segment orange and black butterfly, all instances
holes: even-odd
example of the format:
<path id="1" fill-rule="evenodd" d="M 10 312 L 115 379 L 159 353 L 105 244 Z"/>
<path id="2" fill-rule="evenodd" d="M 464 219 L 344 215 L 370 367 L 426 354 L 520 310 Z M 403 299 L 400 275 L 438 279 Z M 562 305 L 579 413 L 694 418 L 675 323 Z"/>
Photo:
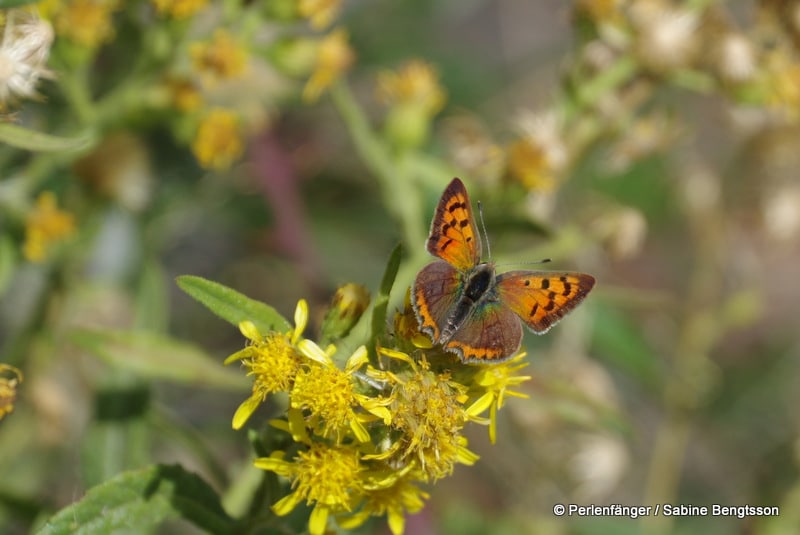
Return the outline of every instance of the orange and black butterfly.
<path id="1" fill-rule="evenodd" d="M 519 349 L 523 334 L 521 320 L 536 334 L 543 334 L 583 300 L 596 283 L 591 275 L 576 272 L 512 271 L 497 275 L 493 262 L 481 262 L 481 243 L 471 205 L 464 184 L 456 177 L 445 189 L 435 212 L 426 249 L 439 259 L 424 267 L 416 276 L 412 289 L 412 304 L 422 331 L 446 350 L 455 353 L 465 362 L 499 362 L 509 357 Z"/>

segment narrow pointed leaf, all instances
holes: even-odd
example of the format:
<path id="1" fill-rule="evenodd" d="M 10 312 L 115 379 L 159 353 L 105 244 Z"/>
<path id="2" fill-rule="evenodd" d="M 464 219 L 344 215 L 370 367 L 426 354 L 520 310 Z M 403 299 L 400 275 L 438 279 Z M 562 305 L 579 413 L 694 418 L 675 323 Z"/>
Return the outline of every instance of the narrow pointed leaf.
<path id="1" fill-rule="evenodd" d="M 90 330 L 75 330 L 71 337 L 73 341 L 86 350 L 116 367 L 129 370 L 140 376 L 148 378 L 237 390 L 246 390 L 250 382 L 243 374 L 233 368 L 223 368 L 221 359 L 217 361 L 195 346 L 166 336 L 144 331 L 124 331 Z"/>
<path id="2" fill-rule="evenodd" d="M 180 288 L 192 297 L 204 305 L 216 315 L 236 326 L 241 322 L 246 320 L 253 321 L 260 333 L 265 334 L 272 331 L 278 331 L 285 332 L 292 328 L 289 322 L 272 307 L 264 303 L 251 299 L 232 289 L 218 283 L 196 276 L 183 275 L 177 278 L 177 283 Z"/>
<path id="3" fill-rule="evenodd" d="M 378 295 L 374 299 L 371 330 L 371 339 L 373 343 L 369 344 L 370 352 L 375 345 L 374 342 L 385 332 L 387 311 L 391 290 L 398 272 L 402 256 L 402 244 L 398 244 L 393 250 L 391 254 L 384 273 Z"/>

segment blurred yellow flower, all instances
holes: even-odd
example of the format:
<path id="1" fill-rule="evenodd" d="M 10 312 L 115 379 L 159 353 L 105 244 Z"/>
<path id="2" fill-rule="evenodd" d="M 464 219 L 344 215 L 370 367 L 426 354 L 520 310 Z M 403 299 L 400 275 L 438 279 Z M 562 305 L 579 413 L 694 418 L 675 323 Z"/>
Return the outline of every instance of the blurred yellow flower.
<path id="1" fill-rule="evenodd" d="M 397 71 L 384 71 L 378 75 L 377 88 L 378 98 L 390 106 L 385 122 L 386 137 L 398 147 L 405 148 L 414 148 L 423 144 L 428 138 L 433 116 L 441 110 L 446 100 L 444 91 L 438 82 L 438 75 L 432 66 L 424 61 L 414 60 L 405 64 Z"/>
<path id="2" fill-rule="evenodd" d="M 412 60 L 403 65 L 396 71 L 384 71 L 378 74 L 378 96 L 385 103 L 391 106 L 402 105 L 413 105 L 428 115 L 431 116 L 441 110 L 446 100 L 446 95 L 438 80 L 438 74 L 432 65 L 422 60 Z"/>
<path id="3" fill-rule="evenodd" d="M 325 90 L 331 86 L 352 64 L 354 60 L 354 53 L 349 45 L 347 32 L 341 28 L 333 31 L 322 39 L 318 44 L 316 65 L 315 69 L 303 90 L 303 99 L 307 102 L 315 102 Z"/>
<path id="4" fill-rule="evenodd" d="M 310 24 L 314 29 L 321 30 L 329 26 L 338 14 L 341 8 L 341 0 L 298 0 L 298 8 L 300 15 L 310 20 Z"/>
<path id="5" fill-rule="evenodd" d="M 192 144 L 192 149 L 198 162 L 204 167 L 219 170 L 227 169 L 237 159 L 243 154 L 244 149 L 238 116 L 233 111 L 217 108 L 210 111 L 201 121 L 195 138 Z"/>
<path id="6" fill-rule="evenodd" d="M 26 223 L 25 242 L 23 246 L 23 254 L 31 262 L 41 262 L 46 258 L 47 250 L 53 243 L 64 239 L 73 233 L 75 227 L 73 215 L 67 212 L 58 209 L 55 195 L 49 191 L 45 191 L 38 196 L 35 207 L 27 214 Z"/>
<path id="7" fill-rule="evenodd" d="M 172 100 L 177 110 L 186 113 L 192 112 L 198 110 L 203 102 L 203 98 L 199 89 L 193 82 L 183 79 L 172 79 L 167 82 L 168 89 L 171 93 Z"/>
<path id="8" fill-rule="evenodd" d="M 795 119 L 800 115 L 800 62 L 791 58 L 789 54 L 779 51 L 770 55 L 766 63 L 765 84 L 768 93 L 767 104 L 786 110 L 789 116 Z"/>
<path id="9" fill-rule="evenodd" d="M 207 6 L 209 0 L 152 0 L 159 14 L 169 16 L 178 19 L 184 19 L 190 17 Z"/>
<path id="10" fill-rule="evenodd" d="M 22 382 L 23 378 L 22 372 L 15 367 L 4 363 L 0 363 L 0 421 L 8 414 L 13 412 L 17 394 L 17 386 Z"/>
<path id="11" fill-rule="evenodd" d="M 547 165 L 545 157 L 540 148 L 523 139 L 519 139 L 512 143 L 508 149 L 507 160 L 509 174 L 527 189 L 539 191 L 549 191 L 553 189 L 556 183 L 556 179 Z"/>
<path id="12" fill-rule="evenodd" d="M 62 36 L 86 47 L 93 48 L 112 40 L 115 34 L 114 27 L 112 20 L 113 11 L 117 9 L 119 5 L 118 0 L 68 0 L 59 5 L 55 14 L 55 26 L 57 35 Z"/>
<path id="13" fill-rule="evenodd" d="M 509 175 L 528 189 L 535 191 L 546 192 L 554 189 L 569 161 L 569 152 L 560 121 L 553 113 L 537 113 L 523 112 L 518 119 L 518 126 L 523 135 L 511 144 L 507 151 L 506 161 Z"/>
<path id="14" fill-rule="evenodd" d="M 210 41 L 192 43 L 190 50 L 194 68 L 206 83 L 212 84 L 220 80 L 235 78 L 241 75 L 246 71 L 248 59 L 248 52 L 224 29 L 217 29 Z"/>

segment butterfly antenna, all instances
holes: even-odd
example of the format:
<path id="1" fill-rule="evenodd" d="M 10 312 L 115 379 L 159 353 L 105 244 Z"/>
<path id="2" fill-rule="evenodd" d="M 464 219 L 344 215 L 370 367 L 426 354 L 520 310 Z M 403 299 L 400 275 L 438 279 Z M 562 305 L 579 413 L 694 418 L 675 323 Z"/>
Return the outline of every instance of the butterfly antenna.
<path id="1" fill-rule="evenodd" d="M 483 212 L 482 204 L 479 200 L 477 203 L 482 232 L 484 236 L 484 240 L 482 241 L 486 244 L 487 254 L 488 260 L 491 261 L 491 255 L 490 244 L 487 233 L 484 219 Z"/>
<path id="2" fill-rule="evenodd" d="M 509 264 L 498 265 L 495 267 L 502 267 L 505 265 L 531 265 L 547 263 L 551 262 L 553 260 L 550 258 L 544 258 L 536 261 L 520 262 L 516 262 Z"/>

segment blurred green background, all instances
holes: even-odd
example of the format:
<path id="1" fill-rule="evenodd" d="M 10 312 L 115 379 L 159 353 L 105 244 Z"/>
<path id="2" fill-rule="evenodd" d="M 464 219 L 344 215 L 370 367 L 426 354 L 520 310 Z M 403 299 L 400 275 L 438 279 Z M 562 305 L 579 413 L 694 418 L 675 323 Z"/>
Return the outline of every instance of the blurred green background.
<path id="1" fill-rule="evenodd" d="M 36 99 L 3 102 L 2 121 L 75 141 L 68 151 L 26 146 L 7 132 L 0 150 L 0 360 L 23 371 L 11 412 L 0 423 L 0 532 L 23 533 L 122 470 L 157 462 L 178 463 L 202 476 L 228 500 L 236 501 L 253 456 L 245 432 L 231 430 L 230 417 L 249 392 L 249 382 L 221 362 L 245 344 L 239 332 L 179 291 L 173 280 L 184 273 L 207 277 L 271 305 L 290 319 L 299 298 L 310 300 L 312 333 L 338 284 L 357 282 L 375 292 L 393 246 L 402 241 L 406 251 L 389 311 L 398 306 L 415 273 L 429 258 L 424 249 L 427 228 L 442 188 L 457 174 L 466 181 L 473 203 L 481 200 L 493 257 L 502 271 L 547 257 L 554 269 L 575 269 L 595 275 L 598 285 L 582 307 L 542 338 L 526 334 L 529 399 L 511 399 L 499 416 L 497 444 L 490 444 L 484 428 L 470 430 L 470 446 L 482 459 L 432 486 L 424 512 L 407 519 L 407 532 L 479 534 L 798 533 L 800 522 L 800 388 L 798 261 L 800 257 L 800 3 L 788 1 L 734 2 L 439 0 L 344 2 L 334 24 L 347 30 L 355 56 L 342 92 L 308 103 L 300 95 L 311 70 L 301 51 L 330 30 L 310 27 L 288 2 L 210 2 L 187 20 L 169 20 L 148 2 L 108 3 L 113 36 L 91 46 L 71 41 L 57 18 L 74 2 L 42 2 L 42 15 L 54 28 L 53 50 Z M 206 87 L 197 82 L 204 101 L 196 111 L 175 111 L 159 91 L 163 80 L 192 77 L 187 43 L 208 38 L 217 27 L 241 38 L 253 65 L 241 81 Z M 376 94 L 376 76 L 416 57 L 433 65 L 447 102 L 421 119 L 430 131 L 409 143 L 386 127 L 388 114 L 402 105 Z M 555 517 L 555 504 L 780 506 L 779 517 Z M 236 111 L 245 150 L 227 166 L 208 169 L 190 149 L 201 111 L 216 105 Z M 36 199 L 41 191 L 55 191 L 59 207 L 73 215 L 75 230 L 38 262 L 26 258 L 23 249 Z M 350 97 L 379 152 L 365 150 L 358 123 L 345 109 Z M 158 335 L 152 345 L 128 343 L 125 332 Z M 365 533 L 389 533 L 380 519 L 361 530 Z M 272 416 L 267 403 L 250 425 Z M 193 532 L 187 523 L 162 529 Z M 4 8 L 6 29 L 15 21 Z"/>

